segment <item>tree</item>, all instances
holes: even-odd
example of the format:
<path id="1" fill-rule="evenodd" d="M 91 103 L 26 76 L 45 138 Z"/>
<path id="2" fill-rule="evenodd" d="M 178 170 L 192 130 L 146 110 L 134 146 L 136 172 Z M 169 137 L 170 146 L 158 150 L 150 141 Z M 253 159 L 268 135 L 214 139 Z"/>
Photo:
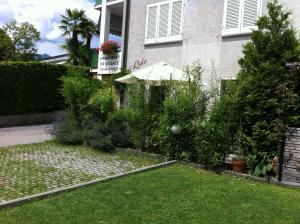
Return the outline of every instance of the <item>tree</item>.
<path id="1" fill-rule="evenodd" d="M 16 59 L 22 61 L 27 61 L 34 60 L 34 58 L 37 52 L 36 44 L 40 39 L 40 32 L 36 30 L 36 28 L 31 24 L 27 22 L 18 24 L 15 20 L 12 20 L 6 24 L 3 28 L 6 33 L 10 36 L 12 40 L 16 50 Z"/>
<path id="2" fill-rule="evenodd" d="M 87 18 L 85 18 L 81 24 L 82 28 L 82 35 L 85 39 L 85 46 L 90 49 L 91 45 L 91 41 L 93 36 L 95 35 L 99 35 L 99 32 L 95 23 L 91 20 Z"/>
<path id="3" fill-rule="evenodd" d="M 15 48 L 13 43 L 11 39 L 6 33 L 3 29 L 0 29 L 0 61 L 4 61 L 9 59 L 13 59 L 13 58 L 15 54 Z"/>
<path id="4" fill-rule="evenodd" d="M 93 35 L 98 34 L 98 32 L 95 23 L 89 19 L 87 17 L 84 10 L 72 9 L 66 9 L 65 15 L 61 15 L 62 18 L 60 22 L 60 28 L 63 32 L 63 36 L 67 37 L 66 42 L 63 46 L 64 50 L 65 48 L 69 54 L 69 60 L 73 62 L 74 65 L 82 65 L 89 66 L 91 55 L 90 45 Z"/>
<path id="5" fill-rule="evenodd" d="M 285 136 L 288 126 L 287 120 L 295 113 L 296 103 L 299 98 L 296 86 L 296 75 L 287 71 L 285 67 L 286 63 L 299 61 L 299 42 L 296 36 L 296 32 L 290 21 L 291 12 L 285 11 L 281 5 L 276 0 L 268 5 L 268 15 L 260 17 L 257 23 L 258 29 L 252 32 L 251 41 L 245 45 L 243 50 L 244 56 L 240 61 L 241 70 L 238 76 L 239 85 L 237 102 L 244 134 L 251 139 L 250 144 L 252 150 L 254 154 L 261 152 L 267 153 L 270 156 L 278 153 L 284 142 Z"/>

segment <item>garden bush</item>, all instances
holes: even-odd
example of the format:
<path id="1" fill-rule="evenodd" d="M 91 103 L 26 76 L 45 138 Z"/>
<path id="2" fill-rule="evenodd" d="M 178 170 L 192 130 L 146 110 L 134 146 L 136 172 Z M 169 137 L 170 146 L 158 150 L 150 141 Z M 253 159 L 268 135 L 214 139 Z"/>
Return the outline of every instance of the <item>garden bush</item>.
<path id="1" fill-rule="evenodd" d="M 65 76 L 62 78 L 63 82 L 63 86 L 61 91 L 66 103 L 68 106 L 75 122 L 75 134 L 77 127 L 80 127 L 82 135 L 82 141 L 90 147 L 109 152 L 113 151 L 115 147 L 112 141 L 112 135 L 105 122 L 108 116 L 114 109 L 114 97 L 110 88 L 102 89 L 102 84 L 99 80 L 76 74 L 74 75 Z M 63 124 L 69 121 L 63 121 Z M 57 138 L 62 138 L 61 136 L 57 136 Z M 59 134 L 64 135 L 64 133 L 57 133 Z M 69 133 L 66 133 L 67 138 Z"/>
<path id="2" fill-rule="evenodd" d="M 86 144 L 91 147 L 97 149 L 107 152 L 111 152 L 115 150 L 115 147 L 112 141 L 111 133 L 110 133 L 105 124 L 100 120 L 95 119 L 97 120 L 91 120 L 86 128 L 84 138 L 85 145 Z"/>
<path id="3" fill-rule="evenodd" d="M 157 108 L 152 108 L 149 99 L 149 92 L 146 88 L 145 84 L 143 82 L 136 80 L 136 82 L 128 87 L 128 104 L 129 110 L 127 110 L 130 129 L 130 139 L 134 146 L 146 150 L 152 150 L 153 146 L 152 139 L 152 134 L 155 128 L 158 121 L 158 113 Z"/>
<path id="4" fill-rule="evenodd" d="M 106 89 L 101 89 L 94 93 L 90 98 L 88 102 L 88 104 L 90 111 L 93 115 L 98 117 L 102 119 L 102 120 L 106 120 L 107 117 L 109 113 L 113 111 L 115 108 L 114 101 L 115 103 L 115 98 L 110 88 L 104 88 Z"/>
<path id="5" fill-rule="evenodd" d="M 191 67 L 187 67 L 186 71 L 186 75 L 191 77 L 192 82 L 188 83 L 172 84 L 169 88 L 169 92 L 163 104 L 162 110 L 161 110 L 158 123 L 153 130 L 152 140 L 158 148 L 158 152 L 162 153 L 174 159 L 196 161 L 195 144 L 195 136 L 197 132 L 197 123 L 202 121 L 205 117 L 207 102 L 207 95 L 202 91 L 201 76 L 201 67 L 198 62 Z M 172 133 L 171 128 L 174 125 L 181 127 L 181 132 L 176 135 Z"/>
<path id="6" fill-rule="evenodd" d="M 79 144 L 83 143 L 84 135 L 84 133 L 82 129 L 78 124 L 78 123 L 74 117 L 71 113 L 68 113 L 64 118 L 62 122 L 57 125 L 54 129 L 53 133 L 55 136 L 57 141 L 58 141 L 64 144 Z"/>
<path id="7" fill-rule="evenodd" d="M 81 126 L 83 121 L 84 120 L 86 115 L 87 115 L 88 103 L 92 95 L 94 94 L 100 89 L 101 85 L 100 81 L 96 79 L 88 78 L 80 76 L 64 76 L 63 78 L 62 76 L 63 85 L 61 91 L 62 95 L 64 98 L 66 103 L 73 114 L 79 125 Z"/>
<path id="8" fill-rule="evenodd" d="M 109 116 L 107 121 L 106 124 L 107 127 L 111 136 L 112 141 L 115 146 L 123 148 L 132 146 L 132 144 L 130 140 L 130 126 L 129 124 L 131 111 L 127 108 L 123 108 L 116 111 Z"/>
<path id="9" fill-rule="evenodd" d="M 85 71 L 86 73 L 86 68 L 61 65 L 33 62 L 8 62 L 6 63 L 0 63 L 0 115 L 10 115 L 26 113 L 49 112 L 60 110 L 65 108 L 64 100 L 60 92 L 60 90 L 62 83 L 61 78 L 62 76 L 74 73 L 81 74 Z"/>
<path id="10" fill-rule="evenodd" d="M 234 151 L 232 147 L 235 144 L 234 137 L 239 126 L 239 117 L 237 113 L 236 102 L 236 92 L 232 91 L 224 91 L 222 88 L 221 91 L 216 90 L 217 95 L 212 103 L 210 111 L 208 111 L 205 118 L 203 122 L 199 122 L 196 131 L 196 136 L 195 141 L 196 146 L 197 162 L 205 165 L 213 167 L 217 167 L 222 165 L 226 156 Z"/>

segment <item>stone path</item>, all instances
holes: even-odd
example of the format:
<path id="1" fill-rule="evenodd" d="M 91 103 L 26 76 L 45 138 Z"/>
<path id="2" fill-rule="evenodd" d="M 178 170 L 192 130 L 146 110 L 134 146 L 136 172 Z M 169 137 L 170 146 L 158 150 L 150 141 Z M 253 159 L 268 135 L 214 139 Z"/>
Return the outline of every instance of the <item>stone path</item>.
<path id="1" fill-rule="evenodd" d="M 6 201 L 52 190 L 59 188 L 89 181 L 96 179 L 124 173 L 139 168 L 161 162 L 157 160 L 146 158 L 122 152 L 110 154 L 104 153 L 81 146 L 64 146 L 53 143 L 40 143 L 42 144 L 24 145 L 0 149 L 0 202 Z"/>
<path id="2" fill-rule="evenodd" d="M 53 137 L 49 134 L 53 127 L 53 125 L 49 124 L 51 125 L 47 125 L 25 126 L 20 127 L 4 128 L 0 128 L 0 147 L 4 147 L 16 145 L 21 144 L 26 144 L 42 142 L 48 140 L 49 140 Z"/>

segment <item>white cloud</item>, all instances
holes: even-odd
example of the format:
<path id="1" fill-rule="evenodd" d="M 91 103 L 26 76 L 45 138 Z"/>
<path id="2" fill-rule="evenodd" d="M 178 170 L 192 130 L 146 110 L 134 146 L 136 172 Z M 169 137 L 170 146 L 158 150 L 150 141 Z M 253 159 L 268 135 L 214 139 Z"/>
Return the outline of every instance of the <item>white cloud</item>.
<path id="1" fill-rule="evenodd" d="M 44 54 L 42 53 L 46 53 L 53 56 L 63 54 L 65 54 L 64 50 L 61 47 L 62 43 L 57 42 L 41 41 L 37 44 L 38 50 L 39 48 L 39 53 Z"/>
<path id="2" fill-rule="evenodd" d="M 61 44 L 61 32 L 58 27 L 59 25 L 60 15 L 64 13 L 66 8 L 76 8 L 85 10 L 88 17 L 97 22 L 99 15 L 99 11 L 94 9 L 94 0 L 87 1 L 89 0 L 0 0 L 0 25 L 4 24 L 11 19 L 15 19 L 19 22 L 29 22 L 33 24 L 41 33 L 41 41 L 38 45 L 39 48 L 38 53 L 47 53 L 51 55 L 58 54 L 62 52 L 59 47 Z"/>

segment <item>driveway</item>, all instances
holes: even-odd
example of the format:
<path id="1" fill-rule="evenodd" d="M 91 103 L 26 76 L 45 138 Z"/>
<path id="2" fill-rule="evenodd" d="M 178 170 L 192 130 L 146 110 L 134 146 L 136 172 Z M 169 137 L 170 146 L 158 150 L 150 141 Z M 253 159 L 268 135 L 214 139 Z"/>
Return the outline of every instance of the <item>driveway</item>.
<path id="1" fill-rule="evenodd" d="M 23 126 L 21 127 L 4 128 L 0 128 L 0 147 L 14 146 L 15 145 L 24 144 L 37 143 L 46 141 L 52 139 L 50 132 L 53 128 L 53 124 L 49 124 L 47 125 Z"/>
<path id="2" fill-rule="evenodd" d="M 148 157 L 144 155 L 137 154 L 124 151 L 118 151 L 114 153 L 106 153 L 83 146 L 69 146 L 51 142 L 44 143 L 20 145 L 0 149 L 0 203 L 7 201 L 49 191 L 90 181 L 111 176 L 123 174 L 133 170 L 162 162 L 163 160 L 158 157 Z"/>

